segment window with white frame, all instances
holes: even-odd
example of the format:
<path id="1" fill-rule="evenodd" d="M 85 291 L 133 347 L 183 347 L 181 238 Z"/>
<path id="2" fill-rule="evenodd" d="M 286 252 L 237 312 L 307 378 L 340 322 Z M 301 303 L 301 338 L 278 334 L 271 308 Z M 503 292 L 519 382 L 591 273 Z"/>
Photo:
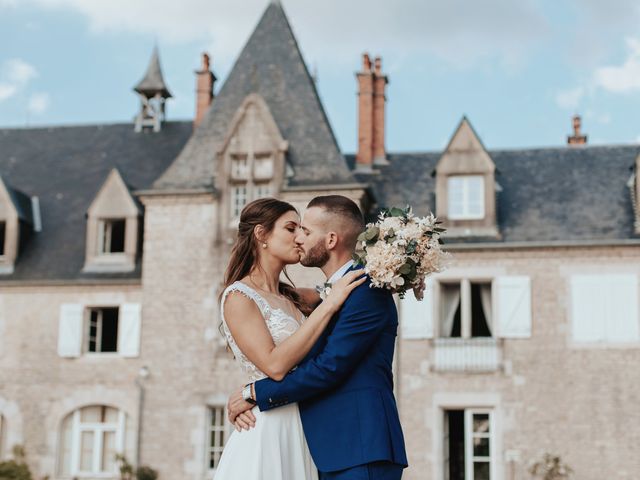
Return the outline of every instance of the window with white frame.
<path id="1" fill-rule="evenodd" d="M 66 303 L 60 305 L 58 332 L 58 356 L 71 358 L 78 357 L 84 354 L 92 354 L 115 353 L 124 357 L 139 357 L 141 326 L 141 305 L 137 303 L 127 303 L 111 306 L 88 306 L 78 303 Z"/>
<path id="2" fill-rule="evenodd" d="M 274 171 L 274 166 L 273 157 L 271 153 L 267 153 L 265 154 L 256 154 L 254 161 L 254 178 L 257 180 L 269 180 L 273 177 Z"/>
<path id="3" fill-rule="evenodd" d="M 61 476 L 89 477 L 102 476 L 117 476 L 118 471 L 116 459 L 116 454 L 124 452 L 124 445 L 126 422 L 126 416 L 124 412 L 113 407 L 102 405 L 93 405 L 81 408 L 71 413 L 63 420 L 59 439 L 59 472 Z"/>
<path id="4" fill-rule="evenodd" d="M 493 337 L 492 312 L 492 286 L 490 281 L 471 281 L 466 278 L 456 282 L 440 283 L 439 314 L 438 318 L 439 324 L 439 336 L 445 338 L 456 337 L 460 338 L 481 337 Z"/>
<path id="5" fill-rule="evenodd" d="M 210 470 L 216 469 L 218 465 L 229 433 L 225 419 L 226 414 L 224 406 L 210 406 L 208 409 L 208 422 L 207 455 L 207 463 Z"/>
<path id="6" fill-rule="evenodd" d="M 89 308 L 87 344 L 86 348 L 88 352 L 98 353 L 111 352 L 117 352 L 118 340 L 119 307 L 103 307 L 99 308 Z"/>
<path id="7" fill-rule="evenodd" d="M 237 180 L 247 180 L 249 176 L 249 168 L 248 155 L 244 154 L 233 154 L 231 157 L 231 175 L 232 179 Z"/>
<path id="8" fill-rule="evenodd" d="M 448 218 L 453 220 L 476 219 L 482 219 L 485 215 L 485 206 L 484 197 L 485 193 L 484 176 L 480 175 L 454 175 L 447 178 Z"/>
<path id="9" fill-rule="evenodd" d="M 232 221 L 236 221 L 240 216 L 242 210 L 246 204 L 254 200 L 270 196 L 273 194 L 273 189 L 272 182 L 274 171 L 274 162 L 272 154 L 257 154 L 231 154 L 230 202 L 230 213 Z"/>
<path id="10" fill-rule="evenodd" d="M 99 244 L 98 250 L 100 254 L 105 255 L 116 253 L 123 253 L 125 250 L 125 231 L 126 221 L 123 217 L 118 219 L 102 219 L 98 221 L 99 234 L 98 238 Z"/>
<path id="11" fill-rule="evenodd" d="M 247 203 L 248 198 L 247 191 L 247 186 L 246 184 L 231 186 L 231 213 L 233 219 L 239 218 L 242 210 Z"/>
<path id="12" fill-rule="evenodd" d="M 443 421 L 443 466 L 444 478 L 448 480 L 491 480 L 495 478 L 494 432 L 493 423 L 493 412 L 489 409 L 474 409 L 470 408 L 462 410 L 445 410 Z"/>
<path id="13" fill-rule="evenodd" d="M 635 343 L 640 341 L 640 325 L 638 303 L 638 278 L 636 274 L 597 274 L 572 275 L 571 280 L 572 331 L 573 341 L 577 343 Z"/>

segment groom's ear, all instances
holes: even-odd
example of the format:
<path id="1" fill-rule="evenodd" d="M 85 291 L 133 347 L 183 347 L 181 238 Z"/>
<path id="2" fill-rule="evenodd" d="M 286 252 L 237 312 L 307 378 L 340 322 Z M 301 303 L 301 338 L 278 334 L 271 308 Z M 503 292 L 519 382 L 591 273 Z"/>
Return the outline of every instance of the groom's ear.
<path id="1" fill-rule="evenodd" d="M 325 237 L 325 245 L 328 250 L 334 250 L 338 243 L 338 236 L 336 232 L 328 232 Z"/>

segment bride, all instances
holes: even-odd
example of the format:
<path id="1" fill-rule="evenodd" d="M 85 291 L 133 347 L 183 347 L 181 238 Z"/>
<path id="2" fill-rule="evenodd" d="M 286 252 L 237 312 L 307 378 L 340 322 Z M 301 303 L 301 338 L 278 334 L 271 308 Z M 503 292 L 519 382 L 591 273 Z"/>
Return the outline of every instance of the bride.
<path id="1" fill-rule="evenodd" d="M 246 374 L 246 384 L 251 383 L 266 377 L 279 381 L 304 358 L 352 290 L 365 281 L 361 270 L 349 272 L 333 285 L 325 300 L 313 309 L 320 299 L 314 289 L 297 289 L 279 280 L 284 266 L 300 262 L 300 252 L 295 242 L 300 220 L 296 209 L 288 203 L 272 198 L 255 200 L 245 206 L 241 213 L 237 237 L 224 278 L 224 290 L 220 297 L 222 328 L 230 347 Z M 261 413 L 256 406 L 251 411 L 256 418 L 255 429 L 233 431 L 227 442 L 215 474 L 214 480 L 314 480 L 319 478 L 304 436 L 297 403 L 292 404 Z"/>

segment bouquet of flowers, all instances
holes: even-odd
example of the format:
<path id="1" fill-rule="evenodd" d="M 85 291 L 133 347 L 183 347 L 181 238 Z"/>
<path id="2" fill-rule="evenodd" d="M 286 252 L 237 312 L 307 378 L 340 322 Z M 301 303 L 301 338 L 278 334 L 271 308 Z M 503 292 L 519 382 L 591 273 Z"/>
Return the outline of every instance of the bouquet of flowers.
<path id="1" fill-rule="evenodd" d="M 442 251 L 440 236 L 447 230 L 438 226 L 442 223 L 432 214 L 426 217 L 417 217 L 413 215 L 411 206 L 404 209 L 398 208 L 384 209 L 379 215 L 378 222 L 367 224 L 366 229 L 359 237 L 354 259 L 359 264 L 364 266 L 365 272 L 371 277 L 371 287 L 385 288 L 399 294 L 400 298 L 404 298 L 405 292 L 412 288 L 416 298 L 422 301 L 425 285 L 425 279 L 427 275 L 444 270 L 449 263 L 451 255 L 447 252 Z"/>

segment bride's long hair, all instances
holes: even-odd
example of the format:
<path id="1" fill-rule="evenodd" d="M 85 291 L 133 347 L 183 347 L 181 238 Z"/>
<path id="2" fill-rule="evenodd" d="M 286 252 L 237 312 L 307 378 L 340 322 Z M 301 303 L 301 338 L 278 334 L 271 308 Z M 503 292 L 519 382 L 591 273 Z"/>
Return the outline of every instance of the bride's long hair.
<path id="1" fill-rule="evenodd" d="M 277 220 L 283 215 L 290 211 L 298 212 L 294 206 L 286 202 L 272 198 L 263 198 L 251 202 L 244 207 L 241 213 L 238 229 L 238 233 L 223 280 L 223 287 L 220 294 L 219 300 L 221 300 L 225 289 L 230 285 L 248 275 L 253 271 L 261 268 L 258 261 L 259 243 L 254 232 L 256 225 L 262 225 L 265 234 L 269 234 L 273 229 Z M 304 313 L 308 313 L 309 307 L 303 303 L 301 297 L 296 291 L 290 278 L 284 269 L 285 276 L 290 283 L 279 282 L 279 293 L 292 301 L 295 306 Z"/>

